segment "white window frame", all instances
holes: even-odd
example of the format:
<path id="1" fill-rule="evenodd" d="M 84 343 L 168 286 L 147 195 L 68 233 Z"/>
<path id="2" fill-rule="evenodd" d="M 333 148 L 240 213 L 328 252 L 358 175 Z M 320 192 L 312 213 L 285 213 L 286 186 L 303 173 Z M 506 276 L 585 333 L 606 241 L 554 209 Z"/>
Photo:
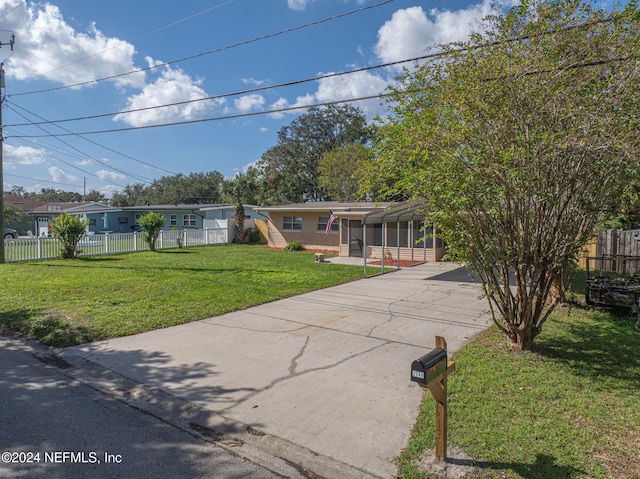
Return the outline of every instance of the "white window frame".
<path id="1" fill-rule="evenodd" d="M 283 230 L 288 231 L 302 231 L 302 217 L 296 216 L 284 216 L 283 226 Z"/>
<path id="2" fill-rule="evenodd" d="M 196 215 L 194 214 L 183 214 L 183 227 L 188 228 L 194 228 L 197 226 Z"/>
<path id="3" fill-rule="evenodd" d="M 319 217 L 318 218 L 318 232 L 326 232 L 326 228 L 329 217 L 327 216 L 321 216 Z M 331 233 L 335 233 L 339 232 L 339 222 L 337 219 L 332 223 L 331 228 Z"/>

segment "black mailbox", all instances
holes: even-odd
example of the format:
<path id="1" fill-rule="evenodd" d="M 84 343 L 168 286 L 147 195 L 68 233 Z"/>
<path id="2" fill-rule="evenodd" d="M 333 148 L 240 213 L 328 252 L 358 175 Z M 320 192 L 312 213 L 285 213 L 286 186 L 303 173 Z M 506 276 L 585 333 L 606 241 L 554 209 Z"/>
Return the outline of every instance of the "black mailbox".
<path id="1" fill-rule="evenodd" d="M 412 362 L 411 369 L 411 380 L 426 385 L 442 374 L 447 370 L 447 354 L 445 350 L 439 348 L 435 348 L 430 352 L 419 359 Z"/>

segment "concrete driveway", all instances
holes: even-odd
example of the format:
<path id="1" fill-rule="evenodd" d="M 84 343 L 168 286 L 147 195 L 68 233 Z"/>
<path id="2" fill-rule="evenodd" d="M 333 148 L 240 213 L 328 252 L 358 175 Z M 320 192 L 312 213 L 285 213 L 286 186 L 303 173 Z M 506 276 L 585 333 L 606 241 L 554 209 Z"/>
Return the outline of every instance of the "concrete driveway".
<path id="1" fill-rule="evenodd" d="M 260 463 L 262 454 L 276 456 L 299 472 L 301 477 L 340 477 L 393 477 L 397 470 L 393 460 L 407 444 L 423 397 L 423 390 L 410 380 L 410 363 L 433 348 L 436 335 L 444 336 L 452 353 L 490 325 L 486 301 L 479 299 L 480 290 L 459 266 L 448 263 L 430 263 L 410 268 L 175 327 L 117 339 L 62 349 L 58 353 L 69 361 L 80 361 L 128 381 L 126 387 L 137 391 L 128 395 L 145 401 L 136 407 L 157 406 L 163 401 L 180 402 L 181 407 L 166 408 L 154 413 L 167 415 L 166 421 L 177 420 L 191 408 L 197 408 L 200 419 L 212 431 L 230 431 L 240 438 L 236 452 Z M 99 372 L 88 374 L 100 382 Z"/>

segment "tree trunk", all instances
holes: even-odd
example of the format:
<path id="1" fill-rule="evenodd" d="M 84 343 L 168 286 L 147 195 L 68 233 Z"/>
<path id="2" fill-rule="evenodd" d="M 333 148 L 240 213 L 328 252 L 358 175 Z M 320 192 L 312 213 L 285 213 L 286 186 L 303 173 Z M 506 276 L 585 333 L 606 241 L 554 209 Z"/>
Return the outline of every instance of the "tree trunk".
<path id="1" fill-rule="evenodd" d="M 244 222 L 245 212 L 244 208 L 242 204 L 237 204 L 235 208 L 235 221 L 236 231 L 235 238 L 238 243 L 243 244 L 245 240 L 245 236 Z"/>
<path id="2" fill-rule="evenodd" d="M 566 288 L 564 280 L 564 274 L 565 273 L 561 272 L 554 276 L 552 283 L 551 294 L 552 299 L 562 304 L 567 302 L 566 297 Z"/>
<path id="3" fill-rule="evenodd" d="M 535 336 L 537 335 L 537 329 L 534 324 L 512 328 L 509 336 L 511 349 L 522 351 L 531 350 L 533 346 Z"/>

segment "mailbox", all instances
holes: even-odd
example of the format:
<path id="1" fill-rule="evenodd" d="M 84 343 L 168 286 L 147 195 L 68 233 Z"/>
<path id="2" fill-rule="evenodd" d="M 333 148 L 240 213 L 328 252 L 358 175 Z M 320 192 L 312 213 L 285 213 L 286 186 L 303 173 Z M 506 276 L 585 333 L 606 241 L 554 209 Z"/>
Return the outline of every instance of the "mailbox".
<path id="1" fill-rule="evenodd" d="M 432 351 L 418 359 L 413 361 L 411 367 L 411 380 L 425 385 L 429 383 L 439 376 L 447 371 L 447 354 L 445 350 L 440 348 L 435 348 Z"/>

